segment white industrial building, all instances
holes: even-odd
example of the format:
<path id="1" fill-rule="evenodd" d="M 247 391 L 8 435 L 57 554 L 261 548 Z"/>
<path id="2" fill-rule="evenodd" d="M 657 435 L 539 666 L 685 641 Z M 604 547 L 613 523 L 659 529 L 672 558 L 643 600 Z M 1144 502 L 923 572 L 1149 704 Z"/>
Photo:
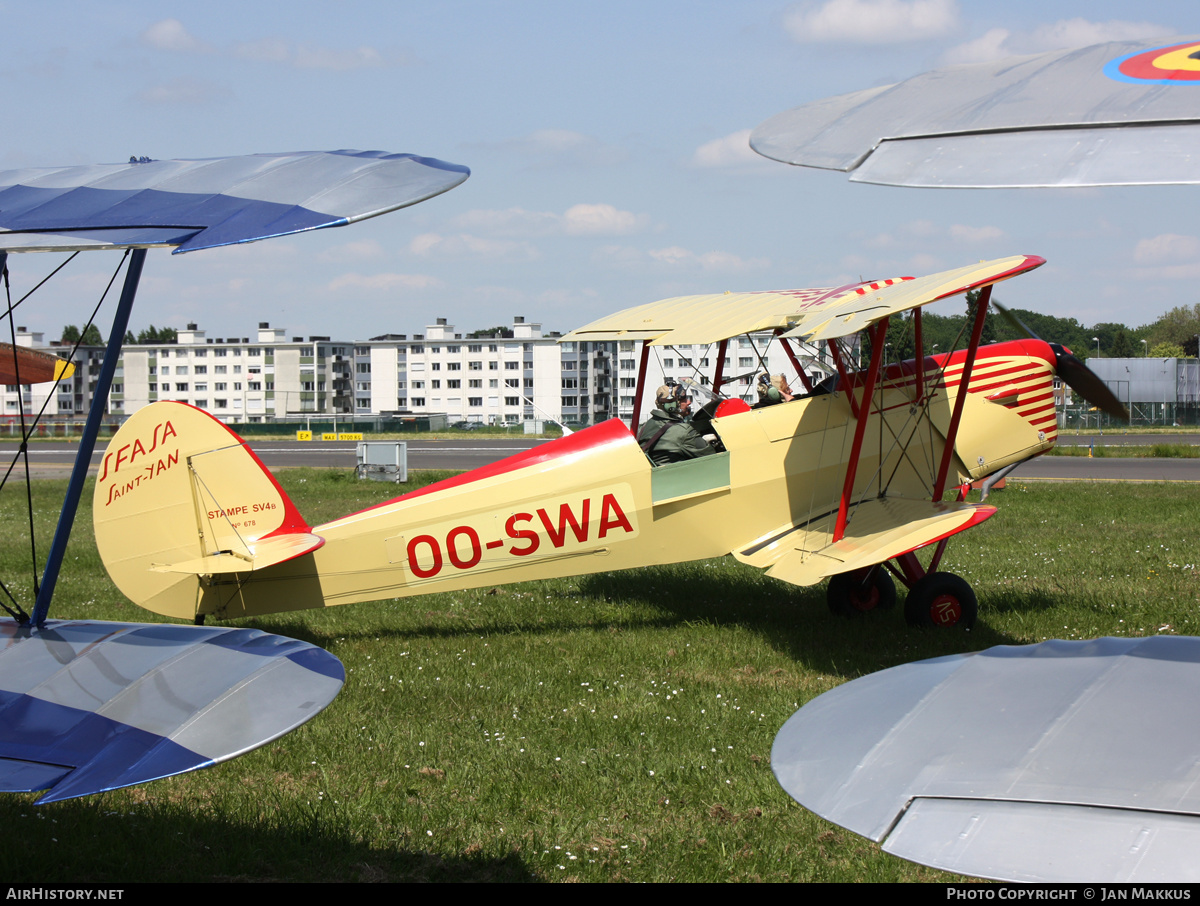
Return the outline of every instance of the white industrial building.
<path id="1" fill-rule="evenodd" d="M 1163 358 L 1151 357 L 1129 358 L 1108 358 L 1092 357 L 1087 360 L 1087 365 L 1114 393 L 1129 408 L 1132 424 L 1195 424 L 1200 416 L 1200 360 L 1192 358 Z"/>

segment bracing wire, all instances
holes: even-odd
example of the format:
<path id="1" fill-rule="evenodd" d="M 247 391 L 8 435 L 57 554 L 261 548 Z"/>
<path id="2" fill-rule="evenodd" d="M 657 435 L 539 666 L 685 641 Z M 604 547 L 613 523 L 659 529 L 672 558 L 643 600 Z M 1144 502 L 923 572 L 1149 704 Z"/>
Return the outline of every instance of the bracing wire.
<path id="1" fill-rule="evenodd" d="M 14 310 L 67 265 L 79 252 L 75 252 L 55 268 L 17 301 L 12 302 L 9 269 L 6 261 L 0 273 L 4 285 L 6 309 L 3 317 L 8 317 L 18 400 L 18 410 L 21 426 L 21 443 L 0 481 L 0 490 L 4 487 L 18 461 L 23 461 L 26 481 L 26 504 L 30 536 L 32 584 L 35 597 L 39 594 L 39 565 L 36 550 L 31 478 L 27 443 L 39 424 L 62 379 L 57 379 L 32 421 L 27 424 L 17 351 Z M 130 253 L 127 249 L 69 354 L 67 361 L 74 361 L 75 356 Z M 0 588 L 12 603 L 16 612 L 0 601 L 0 606 L 21 624 L 28 623 L 29 619 L 8 587 L 0 580 Z"/>

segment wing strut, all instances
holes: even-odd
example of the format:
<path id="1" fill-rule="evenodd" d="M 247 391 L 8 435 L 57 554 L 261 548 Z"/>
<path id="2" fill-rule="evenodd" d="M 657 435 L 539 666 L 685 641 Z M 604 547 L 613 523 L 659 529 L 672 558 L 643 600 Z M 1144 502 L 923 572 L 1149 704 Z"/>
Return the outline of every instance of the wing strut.
<path id="1" fill-rule="evenodd" d="M 725 358 L 728 346 L 728 338 L 719 341 L 717 356 L 717 363 L 713 381 L 713 394 L 719 394 L 724 380 L 724 366 Z"/>
<path id="2" fill-rule="evenodd" d="M 832 541 L 836 544 L 844 536 L 851 498 L 859 459 L 865 434 L 866 423 L 870 413 L 871 402 L 885 349 L 885 340 L 889 318 L 885 316 L 874 327 L 871 334 L 872 346 L 871 359 L 861 401 L 857 411 L 855 432 Z M 847 396 L 853 408 L 853 389 L 847 385 Z M 839 360 L 839 372 L 842 367 Z"/>
<path id="3" fill-rule="evenodd" d="M 835 338 L 828 340 L 828 346 L 839 376 L 839 387 L 846 389 L 847 398 L 853 418 L 858 418 L 858 408 L 852 392 L 850 392 L 850 385 L 849 378 L 844 366 Z"/>
<path id="4" fill-rule="evenodd" d="M 933 489 L 932 500 L 937 503 L 942 498 L 963 410 L 968 392 L 969 383 L 979 346 L 992 290 L 992 283 L 982 287 L 976 306 L 975 320 L 963 370 L 961 374 L 955 401 L 955 406 L 945 439 L 945 445 L 936 481 Z"/>
<path id="5" fill-rule="evenodd" d="M 634 406 L 632 416 L 631 430 L 636 437 L 639 428 L 642 403 L 644 395 L 650 348 L 649 341 L 644 341 L 641 352 L 636 390 L 634 400 Z M 620 395 L 618 391 L 618 412 Z M 619 357 L 619 344 L 618 346 L 618 359 Z"/>
<path id="6" fill-rule="evenodd" d="M 146 256 L 146 248 L 134 248 L 131 252 L 121 295 L 114 318 L 104 360 L 94 393 L 52 545 L 47 559 L 32 618 L 33 624 L 41 628 L 45 622 L 64 555 L 106 405 L 110 388 L 120 356 L 121 348 L 128 326 L 129 317 Z"/>
<path id="7" fill-rule="evenodd" d="M 802 365 L 798 359 L 789 341 L 786 337 L 779 337 L 782 346 L 793 366 L 796 370 L 798 378 L 804 387 L 807 393 L 811 393 L 813 389 L 812 385 Z"/>

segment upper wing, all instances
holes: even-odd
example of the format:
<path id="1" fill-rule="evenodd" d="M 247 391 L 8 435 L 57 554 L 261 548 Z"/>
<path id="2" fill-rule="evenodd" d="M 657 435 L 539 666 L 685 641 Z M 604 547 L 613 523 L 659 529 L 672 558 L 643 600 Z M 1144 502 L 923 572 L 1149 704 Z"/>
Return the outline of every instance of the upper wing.
<path id="1" fill-rule="evenodd" d="M 466 167 L 408 154 L 344 151 L 249 155 L 201 160 L 173 160 L 0 171 L 0 251 L 32 251 L 164 246 L 176 246 L 179 253 L 348 224 L 426 200 L 457 186 L 470 175 Z"/>
<path id="2" fill-rule="evenodd" d="M 1200 90 L 1200 36 L 1109 43 L 993 62 L 955 66 L 922 74 L 903 82 L 818 101 L 781 113 L 761 124 L 751 135 L 750 145 L 762 155 L 791 164 L 853 172 L 853 181 L 909 186 L 972 187 L 1200 183 L 1200 112 L 1196 92 Z"/>
<path id="3" fill-rule="evenodd" d="M 1009 258 L 987 261 L 918 278 L 909 278 L 862 285 L 850 291 L 827 300 L 818 308 L 805 312 L 798 325 L 783 335 L 801 337 L 810 341 L 831 339 L 857 332 L 885 317 L 1004 280 L 1036 268 L 1045 263 L 1045 259 L 1035 256 L 1015 256 Z"/>
<path id="4" fill-rule="evenodd" d="M 69 378 L 74 374 L 74 364 L 55 355 L 20 346 L 15 347 L 7 343 L 0 343 L 0 383 L 11 384 L 33 384 Z"/>
<path id="5" fill-rule="evenodd" d="M 822 340 L 853 334 L 886 316 L 1008 278 L 1040 266 L 1045 260 L 1035 256 L 1018 256 L 984 262 L 919 278 L 901 277 L 832 288 L 681 296 L 624 310 L 567 333 L 561 341 L 584 341 L 643 340 L 651 345 L 708 344 L 754 331 L 778 330 L 810 340 Z"/>

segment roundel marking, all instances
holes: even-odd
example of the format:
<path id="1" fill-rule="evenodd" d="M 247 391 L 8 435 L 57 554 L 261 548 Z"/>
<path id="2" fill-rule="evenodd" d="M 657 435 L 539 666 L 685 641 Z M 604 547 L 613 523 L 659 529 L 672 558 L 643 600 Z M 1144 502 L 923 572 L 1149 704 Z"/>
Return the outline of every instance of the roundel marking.
<path id="1" fill-rule="evenodd" d="M 1106 64 L 1104 71 L 1109 78 L 1125 82 L 1149 84 L 1176 84 L 1190 82 L 1200 82 L 1200 42 L 1191 42 L 1183 44 L 1163 46 L 1117 58 Z"/>

